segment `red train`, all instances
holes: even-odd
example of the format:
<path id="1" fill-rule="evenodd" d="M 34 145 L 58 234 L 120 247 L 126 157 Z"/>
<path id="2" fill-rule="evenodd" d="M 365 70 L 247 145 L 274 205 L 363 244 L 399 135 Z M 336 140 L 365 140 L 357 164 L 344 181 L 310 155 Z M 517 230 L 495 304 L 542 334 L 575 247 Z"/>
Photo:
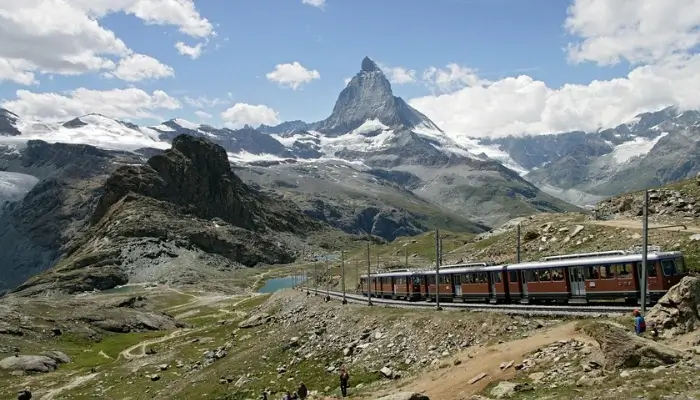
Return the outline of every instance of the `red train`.
<path id="1" fill-rule="evenodd" d="M 459 264 L 441 266 L 439 273 L 439 301 L 468 302 L 518 302 L 525 303 L 547 301 L 559 303 L 586 303 L 592 300 L 618 300 L 624 298 L 627 302 L 637 304 L 641 299 L 640 290 L 642 254 L 619 250 L 606 252 L 574 254 L 547 257 L 539 261 L 499 265 L 484 263 Z M 434 301 L 436 290 L 436 275 L 434 270 L 403 270 L 371 274 L 371 296 L 412 301 L 421 300 Z M 647 253 L 648 284 L 648 301 L 654 303 L 687 274 L 683 254 L 679 252 L 665 252 L 656 251 Z M 361 293 L 367 297 L 367 274 L 360 277 Z"/>

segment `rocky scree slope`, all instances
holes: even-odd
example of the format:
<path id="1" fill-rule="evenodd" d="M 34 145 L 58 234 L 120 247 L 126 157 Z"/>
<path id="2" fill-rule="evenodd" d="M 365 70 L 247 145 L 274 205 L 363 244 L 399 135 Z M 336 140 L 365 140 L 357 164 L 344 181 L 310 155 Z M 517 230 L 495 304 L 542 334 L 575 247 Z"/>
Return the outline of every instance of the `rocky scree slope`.
<path id="1" fill-rule="evenodd" d="M 239 267 L 291 262 L 296 256 L 295 244 L 299 246 L 301 238 L 311 232 L 324 229 L 323 225 L 306 216 L 289 203 L 271 199 L 248 187 L 231 171 L 224 149 L 204 139 L 182 135 L 173 139 L 173 147 L 162 154 L 151 157 L 145 165 L 119 167 L 106 181 L 90 219 L 90 227 L 68 250 L 54 268 L 30 279 L 19 287 L 16 292 L 29 294 L 53 290 L 70 293 L 95 289 L 105 290 L 128 282 L 157 280 L 167 282 L 190 283 L 194 281 L 214 278 Z"/>

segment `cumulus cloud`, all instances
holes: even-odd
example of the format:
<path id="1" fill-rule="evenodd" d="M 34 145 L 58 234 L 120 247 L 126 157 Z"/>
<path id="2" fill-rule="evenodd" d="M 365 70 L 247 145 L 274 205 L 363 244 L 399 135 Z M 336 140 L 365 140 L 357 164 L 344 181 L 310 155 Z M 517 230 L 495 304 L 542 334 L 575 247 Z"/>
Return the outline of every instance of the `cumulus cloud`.
<path id="1" fill-rule="evenodd" d="M 173 68 L 163 64 L 154 58 L 140 54 L 133 54 L 120 60 L 116 69 L 112 72 L 104 74 L 110 77 L 115 77 L 125 81 L 132 82 L 140 81 L 148 79 L 156 79 L 175 76 Z"/>
<path id="2" fill-rule="evenodd" d="M 111 13 L 122 12 L 133 15 L 148 24 L 169 25 L 177 26 L 182 33 L 196 37 L 206 37 L 214 34 L 212 25 L 196 11 L 194 4 L 191 0 L 25 0 L 21 1 L 0 1 L 0 82 L 6 80 L 21 84 L 33 84 L 37 82 L 36 74 L 77 75 L 92 72 L 111 72 L 118 68 L 119 60 L 134 56 L 134 52 L 110 30 L 100 24 L 100 19 Z M 140 74 L 149 78 L 155 74 Z"/>
<path id="3" fill-rule="evenodd" d="M 568 51 L 570 60 L 574 62 L 592 61 L 602 65 L 616 64 L 625 59 L 633 63 L 652 63 L 661 61 L 670 56 L 683 54 L 700 44 L 700 0 L 645 0 L 642 5 L 638 0 L 576 0 L 569 8 L 565 26 L 570 33 L 582 39 L 570 45 Z"/>
<path id="4" fill-rule="evenodd" d="M 387 77 L 392 84 L 403 85 L 403 84 L 414 83 L 416 82 L 416 77 L 417 71 L 398 66 L 393 67 L 382 64 L 379 64 L 379 66 L 382 71 Z"/>
<path id="5" fill-rule="evenodd" d="M 476 70 L 453 63 L 449 63 L 445 68 L 429 67 L 422 73 L 423 82 L 441 91 L 445 92 L 460 89 L 467 86 L 472 86 L 490 83 L 478 77 Z"/>
<path id="6" fill-rule="evenodd" d="M 23 117 L 51 121 L 61 121 L 89 113 L 98 113 L 112 118 L 125 119 L 137 119 L 142 118 L 161 119 L 155 114 L 155 110 L 174 110 L 181 107 L 180 102 L 163 91 L 157 89 L 151 93 L 135 88 L 107 90 L 103 91 L 81 88 L 63 93 L 36 93 L 25 90 L 17 90 L 16 99 L 3 102 L 1 106 Z"/>
<path id="7" fill-rule="evenodd" d="M 195 115 L 199 117 L 201 119 L 210 119 L 214 116 L 211 114 L 200 110 L 196 110 L 198 111 L 195 111 Z"/>
<path id="8" fill-rule="evenodd" d="M 274 70 L 266 74 L 266 78 L 271 82 L 277 83 L 281 86 L 290 88 L 296 90 L 303 85 L 315 80 L 321 79 L 319 71 L 307 69 L 298 62 L 292 62 L 294 63 L 281 64 L 277 64 L 274 69 Z"/>
<path id="9" fill-rule="evenodd" d="M 193 59 L 198 59 L 202 52 L 203 43 L 199 43 L 194 46 L 189 46 L 183 42 L 176 42 L 175 46 L 179 54 L 187 56 Z"/>
<path id="10" fill-rule="evenodd" d="M 508 135 L 552 133 L 576 130 L 594 131 L 598 129 L 612 127 L 629 120 L 639 113 L 657 110 L 670 105 L 676 105 L 684 109 L 700 108 L 700 98 L 696 94 L 700 81 L 700 55 L 689 52 L 695 36 L 700 34 L 700 0 L 691 0 L 699 7 L 691 7 L 688 1 L 648 0 L 642 8 L 634 1 L 575 0 L 570 8 L 565 27 L 579 36 L 579 41 L 569 46 L 568 55 L 573 60 L 587 60 L 603 64 L 610 64 L 625 59 L 632 63 L 640 63 L 624 77 L 602 81 L 593 81 L 586 85 L 566 84 L 558 88 L 548 87 L 546 83 L 524 75 L 491 81 L 480 78 L 476 72 L 452 66 L 441 72 L 429 69 L 426 75 L 439 86 L 461 85 L 465 86 L 445 93 L 412 99 L 410 104 L 428 116 L 444 129 L 454 135 L 501 137 Z M 678 24 L 668 22 L 677 17 L 682 19 Z M 635 40 L 637 36 L 651 40 Z M 653 41 L 649 36 L 658 36 Z"/>
<path id="11" fill-rule="evenodd" d="M 277 112 L 268 106 L 262 105 L 254 105 L 243 103 L 237 103 L 221 113 L 221 117 L 227 127 L 234 129 L 238 129 L 248 125 L 255 127 L 259 126 L 260 124 L 275 125 L 279 123 L 279 117 Z"/>
<path id="12" fill-rule="evenodd" d="M 309 5 L 314 7 L 321 8 L 321 9 L 325 6 L 326 0 L 302 0 L 302 4 Z"/>
<path id="13" fill-rule="evenodd" d="M 183 99 L 184 102 L 192 107 L 201 108 L 215 107 L 216 106 L 224 103 L 224 99 L 218 98 L 211 98 L 204 96 L 193 98 L 186 95 Z"/>

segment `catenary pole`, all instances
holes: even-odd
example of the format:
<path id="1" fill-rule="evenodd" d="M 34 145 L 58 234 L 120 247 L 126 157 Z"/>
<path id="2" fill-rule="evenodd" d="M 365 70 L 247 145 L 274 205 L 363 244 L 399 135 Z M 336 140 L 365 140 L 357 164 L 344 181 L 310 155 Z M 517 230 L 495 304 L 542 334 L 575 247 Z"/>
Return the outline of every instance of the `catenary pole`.
<path id="1" fill-rule="evenodd" d="M 648 287 L 647 280 L 648 270 L 647 263 L 648 241 L 648 203 L 649 201 L 648 190 L 644 190 L 643 213 L 643 224 L 642 228 L 643 232 L 642 249 L 642 269 L 641 274 L 642 278 L 640 283 L 641 305 L 641 311 L 644 315 L 646 311 L 647 295 L 648 295 L 647 291 Z"/>
<path id="2" fill-rule="evenodd" d="M 347 304 L 346 294 L 345 277 L 345 265 L 344 250 L 341 250 L 341 283 L 342 291 L 343 295 L 342 304 Z"/>
<path id="3" fill-rule="evenodd" d="M 440 282 L 439 277 L 439 271 L 441 255 L 440 242 L 439 230 L 436 228 L 435 235 L 436 264 L 435 283 L 435 292 L 436 310 L 441 310 L 440 303 L 440 291 L 439 286 Z"/>
<path id="4" fill-rule="evenodd" d="M 373 304 L 371 298 L 372 294 L 371 281 L 371 264 L 370 266 L 371 258 L 370 243 L 368 240 L 367 247 L 367 277 L 368 293 L 368 306 L 372 306 Z M 369 236 L 368 234 L 368 238 L 369 240 Z"/>
<path id="5" fill-rule="evenodd" d="M 516 263 L 520 263 L 521 261 L 521 225 L 522 224 L 518 223 L 516 229 Z"/>

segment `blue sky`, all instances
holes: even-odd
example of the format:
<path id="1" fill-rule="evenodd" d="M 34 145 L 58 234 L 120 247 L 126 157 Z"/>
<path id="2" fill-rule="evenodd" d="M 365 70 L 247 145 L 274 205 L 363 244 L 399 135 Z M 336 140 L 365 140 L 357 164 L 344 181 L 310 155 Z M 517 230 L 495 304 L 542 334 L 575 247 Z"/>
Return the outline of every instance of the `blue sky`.
<path id="1" fill-rule="evenodd" d="M 235 104 L 263 105 L 275 111 L 279 121 L 298 119 L 313 121 L 325 118 L 330 112 L 345 80 L 359 71 L 361 60 L 366 54 L 383 66 L 414 70 L 415 82 L 393 85 L 396 94 L 421 105 L 430 116 L 452 129 L 495 131 L 493 126 L 477 120 L 461 126 L 436 110 L 431 116 L 430 108 L 445 109 L 433 102 L 447 101 L 446 91 L 436 87 L 434 81 L 421 79 L 423 72 L 430 67 L 445 70 L 450 63 L 471 70 L 488 85 L 523 74 L 531 81 L 515 83 L 514 94 L 540 90 L 533 101 L 548 102 L 540 96 L 567 97 L 567 103 L 576 103 L 569 92 L 556 91 L 568 84 L 582 85 L 588 96 L 593 96 L 591 81 L 606 82 L 608 92 L 617 93 L 619 88 L 610 86 L 615 78 L 626 78 L 633 69 L 663 63 L 664 59 L 639 60 L 621 50 L 619 62 L 607 63 L 590 51 L 574 63 L 567 52 L 568 45 L 594 39 L 596 32 L 586 37 L 577 36 L 564 26 L 568 17 L 578 19 L 586 32 L 604 29 L 596 26 L 593 3 L 601 0 L 579 0 L 580 11 L 573 17 L 569 7 L 576 2 L 560 0 L 351 0 L 326 0 L 324 7 L 315 7 L 298 0 L 208 0 L 194 2 L 199 17 L 212 23 L 215 35 L 192 35 L 183 33 L 177 23 L 149 24 L 128 10 L 99 14 L 99 25 L 122 40 L 131 51 L 154 58 L 174 71 L 174 76 L 134 81 L 106 78 L 103 70 L 94 70 L 74 75 L 36 71 L 36 83 L 29 85 L 10 79 L 0 80 L 0 96 L 7 106 L 41 117 L 52 113 L 47 111 L 35 112 L 36 105 L 16 101 L 17 90 L 27 90 L 34 94 L 58 93 L 74 100 L 69 91 L 79 88 L 95 91 L 136 88 L 150 94 L 158 90 L 179 101 L 182 107 L 169 107 L 126 115 L 129 111 L 120 110 L 115 117 L 153 124 L 157 118 L 180 117 L 217 126 L 225 123 L 220 114 Z M 294 62 L 317 72 L 321 77 L 302 84 L 295 90 L 270 81 L 266 76 L 276 65 Z M 541 116 L 513 114 L 509 130 L 517 130 L 524 124 L 530 129 L 558 130 L 561 120 L 546 122 L 546 104 L 534 104 L 527 110 Z M 640 110 L 683 101 L 670 94 L 662 98 L 645 100 L 633 109 L 620 110 L 606 120 L 596 120 L 597 125 L 609 124 Z M 206 42 L 201 55 L 195 59 L 179 54 L 174 45 L 179 40 L 191 46 Z M 188 104 L 184 97 L 217 99 L 216 104 L 198 108 Z M 454 93 L 470 85 L 458 82 L 449 89 Z M 84 111 L 90 106 L 73 104 L 66 109 Z M 212 118 L 204 119 L 194 114 L 198 110 L 211 114 Z M 610 7 L 608 18 L 620 17 Z M 474 89 L 469 100 L 476 104 Z M 609 106 L 597 103 L 597 111 Z M 682 49 L 687 54 L 696 55 L 691 49 Z M 503 103 L 489 94 L 490 101 Z M 621 96 L 631 96 L 629 88 Z M 569 117 L 578 110 L 567 110 Z"/>

